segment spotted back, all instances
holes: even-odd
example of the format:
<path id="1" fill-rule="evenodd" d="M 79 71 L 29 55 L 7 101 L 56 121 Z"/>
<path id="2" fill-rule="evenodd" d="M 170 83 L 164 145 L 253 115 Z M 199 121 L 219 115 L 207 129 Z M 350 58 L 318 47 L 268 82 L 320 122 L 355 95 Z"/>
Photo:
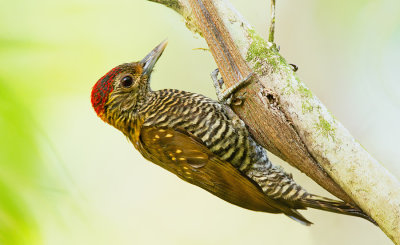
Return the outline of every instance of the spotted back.
<path id="1" fill-rule="evenodd" d="M 198 186 L 231 203 L 252 210 L 276 213 L 286 212 L 285 208 L 277 202 L 268 198 L 254 182 L 242 174 L 231 164 L 214 155 L 206 146 L 199 141 L 195 136 L 169 128 L 143 127 L 140 134 L 140 140 L 139 144 L 142 144 L 143 154 L 148 159 L 175 174 L 179 177 L 188 182 Z"/>

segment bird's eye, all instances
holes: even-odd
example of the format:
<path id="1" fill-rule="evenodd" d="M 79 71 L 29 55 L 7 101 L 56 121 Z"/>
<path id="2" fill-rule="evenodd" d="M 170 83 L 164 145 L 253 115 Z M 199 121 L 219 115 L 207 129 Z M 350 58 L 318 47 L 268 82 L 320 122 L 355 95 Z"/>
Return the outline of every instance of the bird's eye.
<path id="1" fill-rule="evenodd" d="M 121 80 L 121 85 L 126 88 L 127 88 L 131 87 L 133 83 L 133 79 L 132 76 L 124 76 Z"/>

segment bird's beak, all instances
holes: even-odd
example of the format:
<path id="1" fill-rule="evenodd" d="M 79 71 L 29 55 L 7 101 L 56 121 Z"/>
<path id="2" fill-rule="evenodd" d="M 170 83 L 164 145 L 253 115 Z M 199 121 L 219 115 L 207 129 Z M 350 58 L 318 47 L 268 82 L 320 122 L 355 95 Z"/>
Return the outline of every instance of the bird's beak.
<path id="1" fill-rule="evenodd" d="M 152 71 L 154 66 L 162 54 L 168 43 L 168 42 L 169 41 L 165 40 L 162 42 L 157 46 L 144 58 L 140 61 L 143 65 L 143 70 L 142 75 L 150 75 Z"/>

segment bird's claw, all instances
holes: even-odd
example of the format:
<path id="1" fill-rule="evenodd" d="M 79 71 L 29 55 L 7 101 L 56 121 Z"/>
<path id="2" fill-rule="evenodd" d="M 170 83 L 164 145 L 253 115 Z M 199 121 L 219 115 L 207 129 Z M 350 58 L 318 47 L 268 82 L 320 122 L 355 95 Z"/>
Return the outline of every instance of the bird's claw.
<path id="1" fill-rule="evenodd" d="M 249 82 L 254 73 L 252 72 L 244 79 L 232 86 L 227 89 L 223 90 L 222 86 L 223 88 L 224 83 L 222 78 L 218 78 L 219 73 L 219 69 L 217 68 L 211 73 L 211 77 L 213 81 L 213 84 L 215 88 L 218 101 L 224 104 L 229 105 L 233 104 L 234 105 L 241 105 L 245 97 L 245 93 L 239 96 L 234 97 L 233 94 L 241 87 L 248 82 Z"/>

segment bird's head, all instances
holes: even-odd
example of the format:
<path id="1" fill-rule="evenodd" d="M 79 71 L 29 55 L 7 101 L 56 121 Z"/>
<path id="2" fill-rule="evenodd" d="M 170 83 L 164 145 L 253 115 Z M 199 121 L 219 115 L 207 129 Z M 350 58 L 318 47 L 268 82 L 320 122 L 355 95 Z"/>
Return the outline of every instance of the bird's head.
<path id="1" fill-rule="evenodd" d="M 135 112 L 138 107 L 145 100 L 150 90 L 149 81 L 154 66 L 163 52 L 168 42 L 165 40 L 156 47 L 144 58 L 138 62 L 126 63 L 113 68 L 96 82 L 92 90 L 91 97 L 92 105 L 98 116 L 106 122 L 112 124 L 112 120 L 115 120 L 126 113 Z"/>

